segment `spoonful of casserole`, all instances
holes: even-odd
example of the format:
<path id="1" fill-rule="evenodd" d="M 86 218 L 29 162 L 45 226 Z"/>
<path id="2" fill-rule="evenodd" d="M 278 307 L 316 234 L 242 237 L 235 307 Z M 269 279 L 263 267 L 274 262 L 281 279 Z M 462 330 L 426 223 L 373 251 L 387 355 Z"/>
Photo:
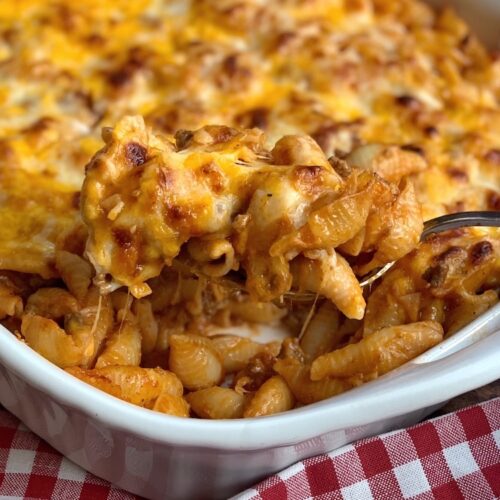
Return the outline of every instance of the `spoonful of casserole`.
<path id="1" fill-rule="evenodd" d="M 136 298 L 147 296 L 151 290 L 146 281 L 159 275 L 164 267 L 173 267 L 182 272 L 241 283 L 246 293 L 258 301 L 271 301 L 290 293 L 309 292 L 329 298 L 347 317 L 361 319 L 366 305 L 359 279 L 401 258 L 418 245 L 423 229 L 421 210 L 408 175 L 426 169 L 426 161 L 417 153 L 392 146 L 367 146 L 344 160 L 334 157 L 327 159 L 318 145 L 308 136 L 285 136 L 269 148 L 265 134 L 257 129 L 240 130 L 222 126 L 206 126 L 195 131 L 180 131 L 174 136 L 159 136 L 148 129 L 141 117 L 126 117 L 112 129 L 103 129 L 104 148 L 95 155 L 87 167 L 81 200 L 82 215 L 89 231 L 86 253 L 98 272 L 96 280 L 104 294 L 125 285 Z M 371 162 L 366 162 L 367 147 Z"/>

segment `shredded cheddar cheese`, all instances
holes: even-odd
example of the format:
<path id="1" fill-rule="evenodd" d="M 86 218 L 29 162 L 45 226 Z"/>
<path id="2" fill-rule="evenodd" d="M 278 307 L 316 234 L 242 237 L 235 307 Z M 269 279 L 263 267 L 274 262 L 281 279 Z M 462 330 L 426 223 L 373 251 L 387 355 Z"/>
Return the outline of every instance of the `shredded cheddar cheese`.
<path id="1" fill-rule="evenodd" d="M 264 129 L 270 143 L 289 133 L 311 134 L 329 156 L 335 151 L 347 152 L 362 143 L 396 143 L 425 154 L 429 168 L 415 176 L 419 200 L 423 203 L 425 219 L 458 210 L 499 208 L 500 162 L 499 62 L 491 57 L 469 31 L 466 25 L 449 10 L 437 13 L 418 1 L 321 0 L 262 2 L 254 0 L 206 0 L 195 2 L 142 0 L 137 2 L 93 0 L 89 2 L 23 0 L 0 2 L 0 169 L 28 172 L 27 182 L 34 185 L 40 177 L 59 180 L 76 192 L 81 186 L 84 165 L 100 146 L 100 130 L 129 114 L 144 114 L 147 125 L 167 133 L 214 124 Z M 0 235 L 0 247 L 16 248 L 11 231 Z M 48 249 L 33 268 L 45 269 L 52 254 Z M 24 207 L 24 219 L 31 217 L 28 208 Z M 65 212 L 77 213 L 69 203 Z"/>

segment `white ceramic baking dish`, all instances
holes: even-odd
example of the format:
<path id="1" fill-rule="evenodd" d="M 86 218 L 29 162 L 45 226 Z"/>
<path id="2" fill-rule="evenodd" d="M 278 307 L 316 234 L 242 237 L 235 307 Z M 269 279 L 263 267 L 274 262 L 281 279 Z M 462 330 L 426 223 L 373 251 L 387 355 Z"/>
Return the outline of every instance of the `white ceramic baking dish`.
<path id="1" fill-rule="evenodd" d="M 211 421 L 171 417 L 137 407 L 114 398 L 74 378 L 41 357 L 3 328 L 0 329 L 0 402 L 36 433 L 69 458 L 91 472 L 135 493 L 151 498 L 223 498 L 240 491 L 254 482 L 301 459 L 334 449 L 357 439 L 414 423 L 445 401 L 457 395 L 500 378 L 500 303 L 454 336 L 397 370 L 375 381 L 329 400 L 278 415 L 247 420 Z"/>
<path id="2" fill-rule="evenodd" d="M 357 439 L 414 423 L 451 398 L 500 378 L 500 306 L 499 304 L 457 334 L 401 368 L 375 381 L 329 400 L 278 415 L 256 419 L 228 421 L 212 421 L 174 418 L 136 407 L 109 396 L 70 376 L 45 360 L 0 326 L 0 403 L 19 418 L 32 430 L 69 458 L 91 472 L 129 491 L 151 498 L 187 499 L 192 498 L 223 498 L 238 492 L 266 476 L 304 458 L 334 449 Z M 487 43 L 500 45 L 500 2 L 496 0 L 475 1 L 460 0 L 453 2 Z"/>

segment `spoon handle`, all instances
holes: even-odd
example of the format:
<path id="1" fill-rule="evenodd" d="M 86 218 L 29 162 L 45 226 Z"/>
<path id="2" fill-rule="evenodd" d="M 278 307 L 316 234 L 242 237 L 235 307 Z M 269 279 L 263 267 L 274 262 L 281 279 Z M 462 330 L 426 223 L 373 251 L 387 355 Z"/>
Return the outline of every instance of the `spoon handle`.
<path id="1" fill-rule="evenodd" d="M 424 229 L 421 236 L 421 241 L 427 239 L 430 235 L 452 229 L 475 226 L 500 227 L 500 211 L 471 211 L 469 212 L 463 212 L 446 215 L 429 220 L 424 223 Z"/>

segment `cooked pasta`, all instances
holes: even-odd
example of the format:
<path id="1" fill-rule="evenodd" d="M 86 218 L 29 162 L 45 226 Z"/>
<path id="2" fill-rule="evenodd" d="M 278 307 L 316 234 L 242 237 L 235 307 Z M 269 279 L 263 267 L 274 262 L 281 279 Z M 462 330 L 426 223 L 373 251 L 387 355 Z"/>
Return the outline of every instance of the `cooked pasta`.
<path id="1" fill-rule="evenodd" d="M 285 381 L 279 374 L 268 379 L 256 392 L 245 408 L 243 415 L 245 417 L 255 417 L 269 415 L 286 411 L 292 409 L 294 405 L 294 397 L 289 387 Z"/>
<path id="2" fill-rule="evenodd" d="M 251 359 L 259 354 L 268 353 L 272 356 L 277 356 L 280 350 L 280 342 L 273 342 L 266 344 L 259 343 L 247 338 L 240 337 L 236 335 L 220 335 L 211 337 L 212 344 L 221 355 L 223 367 L 226 373 L 233 373 L 242 370 L 247 366 Z"/>
<path id="3" fill-rule="evenodd" d="M 422 218 L 412 185 L 409 181 L 403 181 L 401 189 L 384 181 L 372 172 L 354 170 L 344 181 L 338 177 L 317 145 L 309 137 L 286 136 L 269 151 L 264 148 L 265 137 L 255 130 L 241 130 L 211 126 L 189 133 L 190 140 L 182 142 L 157 137 L 147 130 L 142 119 L 129 117 L 117 124 L 115 129 L 106 133 L 107 144 L 89 164 L 82 192 L 82 212 L 90 233 L 86 253 L 99 271 L 97 280 L 105 294 L 124 283 L 134 296 L 140 298 L 151 293 L 151 288 L 145 281 L 160 274 L 165 264 L 206 277 L 220 277 L 241 266 L 246 274 L 245 288 L 252 298 L 268 302 L 292 289 L 294 273 L 299 276 L 297 285 L 322 294 L 334 302 L 347 316 L 361 319 L 365 305 L 360 287 L 349 265 L 342 256 L 335 253 L 334 248 L 349 241 L 362 229 L 371 213 L 377 213 L 373 202 L 379 195 L 388 199 L 384 214 L 375 221 L 379 238 L 366 249 L 376 251 L 372 261 L 376 266 L 403 256 L 417 245 L 422 227 Z M 125 200 L 119 215 L 110 219 L 106 214 L 106 201 L 117 196 Z M 130 156 L 135 149 L 141 148 L 141 162 L 135 165 Z M 180 250 L 185 242 L 187 246 L 188 262 Z M 315 165 L 306 165 L 303 155 L 309 155 Z M 215 237 L 220 233 L 228 233 L 228 240 Z M 106 273 L 111 275 L 112 281 L 103 279 Z M 246 214 L 240 210 L 248 204 Z M 192 200 L 203 200 L 197 205 Z"/>
<path id="4" fill-rule="evenodd" d="M 188 253 L 197 262 L 201 263 L 201 272 L 211 277 L 220 277 L 225 275 L 235 267 L 235 261 L 234 250 L 230 242 L 224 239 L 191 239 L 188 243 Z"/>
<path id="5" fill-rule="evenodd" d="M 394 145 L 368 144 L 355 149 L 345 158 L 347 164 L 354 168 L 359 168 L 373 171 L 386 180 L 390 182 L 398 182 L 410 175 L 425 171 L 428 167 L 426 159 L 416 152 L 405 150 Z"/>
<path id="6" fill-rule="evenodd" d="M 242 418 L 247 398 L 233 389 L 219 386 L 214 386 L 187 394 L 186 398 L 190 405 L 192 410 L 198 417 L 214 419 L 225 419 Z"/>
<path id="7" fill-rule="evenodd" d="M 137 319 L 137 323 L 141 336 L 141 348 L 143 353 L 147 354 L 154 350 L 156 346 L 158 337 L 158 325 L 154 316 L 150 301 L 146 300 L 136 301 L 135 300 L 133 310 Z"/>
<path id="8" fill-rule="evenodd" d="M 224 373 L 222 358 L 217 350 L 208 338 L 196 335 L 171 335 L 170 340 L 169 367 L 177 375 L 187 389 L 196 390 L 207 388 L 221 383 Z"/>
<path id="9" fill-rule="evenodd" d="M 364 316 L 365 302 L 362 290 L 354 273 L 344 257 L 332 250 L 328 253 L 325 251 L 317 252 L 310 258 L 296 258 L 292 264 L 292 273 L 299 289 L 311 291 L 330 299 L 348 318 L 360 319 Z"/>
<path id="10" fill-rule="evenodd" d="M 75 312 L 79 311 L 80 307 L 76 298 L 66 290 L 59 288 L 46 287 L 38 290 L 28 297 L 26 304 L 25 312 L 46 317 L 50 319 L 58 319 Z"/>
<path id="11" fill-rule="evenodd" d="M 349 378 L 357 375 L 366 377 L 382 375 L 406 362 L 432 347 L 441 341 L 443 337 L 443 329 L 439 323 L 429 321 L 427 322 L 418 322 L 407 325 L 388 327 L 375 332 L 356 343 L 348 345 L 342 348 L 323 355 L 314 360 L 311 367 L 311 380 L 316 381 L 329 377 Z"/>
<path id="12" fill-rule="evenodd" d="M 357 385 L 356 381 L 352 381 L 348 379 L 325 378 L 321 380 L 315 381 L 311 380 L 310 373 L 310 367 L 301 363 L 300 361 L 292 358 L 286 359 L 279 359 L 274 366 L 274 370 L 283 377 L 298 401 L 303 404 L 308 404 L 320 401 L 331 397 L 346 391 Z"/>
<path id="13" fill-rule="evenodd" d="M 94 366 L 96 358 L 101 352 L 104 344 L 111 332 L 114 324 L 114 316 L 112 306 L 109 297 L 101 296 L 96 288 L 92 287 L 87 294 L 82 302 L 82 307 L 78 312 L 65 316 L 64 321 L 64 327 L 67 333 L 76 340 L 80 339 L 83 346 L 83 355 L 79 365 L 85 368 L 89 368 Z"/>
<path id="14" fill-rule="evenodd" d="M 340 319 L 340 314 L 337 308 L 328 301 L 324 301 L 318 308 L 307 325 L 300 339 L 300 346 L 306 357 L 311 360 L 321 355 L 331 351 L 339 344 L 342 339 L 342 332 L 339 327 Z"/>
<path id="15" fill-rule="evenodd" d="M 152 408 L 154 410 L 163 413 L 179 417 L 190 417 L 190 409 L 189 405 L 183 397 L 179 395 L 174 395 L 167 393 L 162 393 L 156 400 Z"/>
<path id="16" fill-rule="evenodd" d="M 62 250 L 55 253 L 55 266 L 61 277 L 71 293 L 79 300 L 83 300 L 89 289 L 93 275 L 92 267 L 89 262 L 78 255 Z"/>
<path id="17" fill-rule="evenodd" d="M 79 365 L 81 363 L 83 355 L 83 348 L 73 336 L 67 334 L 54 320 L 35 315 L 27 314 L 23 316 L 21 327 L 21 332 L 29 346 L 50 361 L 62 368 Z"/>
<path id="18" fill-rule="evenodd" d="M 5 279 L 0 281 L 0 319 L 8 317 L 19 317 L 23 311 L 23 300 L 17 293 L 15 285 L 7 279 Z"/>
<path id="19" fill-rule="evenodd" d="M 178 378 L 171 372 L 159 369 L 150 369 L 127 366 L 110 366 L 91 370 L 84 370 L 80 368 L 68 368 L 67 371 L 76 377 L 114 396 L 134 404 L 177 416 L 185 417 L 189 415 L 189 406 L 183 398 L 183 387 Z"/>
<path id="20" fill-rule="evenodd" d="M 0 2 L 0 322 L 35 351 L 70 374 L 117 398 L 148 409 L 181 417 L 228 419 L 267 416 L 336 396 L 397 368 L 451 335 L 498 302 L 500 285 L 500 230 L 480 228 L 450 231 L 419 242 L 424 220 L 464 210 L 500 210 L 500 59 L 486 50 L 451 9 L 434 10 L 418 0 L 324 0 L 263 2 L 259 0 L 131 1 L 18 0 Z M 392 260 L 398 262 L 372 287 L 360 289 L 361 276 Z M 270 342 L 259 336 L 277 327 L 289 335 Z"/>
<path id="21" fill-rule="evenodd" d="M 98 368 L 102 368 L 110 366 L 139 366 L 141 359 L 141 347 L 142 341 L 139 326 L 134 319 L 124 318 L 119 324 L 118 328 L 112 333 L 106 342 L 104 349 L 97 359 L 95 366 Z"/>

